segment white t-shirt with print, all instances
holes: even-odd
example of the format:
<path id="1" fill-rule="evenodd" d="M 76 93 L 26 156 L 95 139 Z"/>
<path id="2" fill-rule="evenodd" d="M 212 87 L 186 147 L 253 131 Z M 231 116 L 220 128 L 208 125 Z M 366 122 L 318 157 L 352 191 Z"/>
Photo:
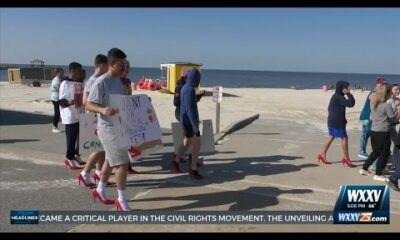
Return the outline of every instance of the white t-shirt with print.
<path id="1" fill-rule="evenodd" d="M 79 122 L 79 111 L 80 109 L 75 108 L 74 104 L 64 108 L 60 106 L 60 113 L 61 119 L 63 124 L 71 124 Z M 74 94 L 75 84 L 81 84 L 73 81 L 65 80 L 61 83 L 59 93 L 59 99 L 65 99 L 69 101 L 75 100 L 74 99 Z"/>

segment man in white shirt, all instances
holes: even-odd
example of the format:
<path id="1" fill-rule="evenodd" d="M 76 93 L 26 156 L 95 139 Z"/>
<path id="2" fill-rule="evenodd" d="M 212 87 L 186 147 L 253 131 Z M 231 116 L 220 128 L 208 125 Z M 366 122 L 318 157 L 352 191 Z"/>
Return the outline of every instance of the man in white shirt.
<path id="1" fill-rule="evenodd" d="M 69 77 L 62 82 L 60 86 L 59 96 L 60 112 L 62 123 L 65 124 L 65 128 L 67 147 L 66 158 L 64 162 L 67 168 L 74 169 L 81 169 L 77 165 L 77 158 L 79 158 L 79 147 L 78 143 L 79 129 L 79 116 L 78 111 L 81 106 L 76 106 L 79 100 L 74 98 L 81 95 L 75 93 L 77 88 L 81 87 L 79 81 L 82 77 L 82 64 L 75 62 L 71 62 L 69 65 Z"/>

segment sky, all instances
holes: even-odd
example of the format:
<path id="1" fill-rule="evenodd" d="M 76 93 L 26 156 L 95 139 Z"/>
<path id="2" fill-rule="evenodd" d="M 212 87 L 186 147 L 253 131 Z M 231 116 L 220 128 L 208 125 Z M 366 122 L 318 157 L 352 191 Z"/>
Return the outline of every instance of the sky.
<path id="1" fill-rule="evenodd" d="M 400 74 L 400 8 L 0 8 L 0 63 L 10 63 L 29 64 L 31 60 L 38 58 L 44 60 L 45 64 L 68 65 L 72 60 L 88 66 L 93 65 L 94 57 L 100 53 L 106 54 L 110 48 L 117 47 L 126 53 L 133 67 L 159 67 L 162 62 L 187 61 L 203 64 L 204 69 L 320 72 L 365 73 Z"/>

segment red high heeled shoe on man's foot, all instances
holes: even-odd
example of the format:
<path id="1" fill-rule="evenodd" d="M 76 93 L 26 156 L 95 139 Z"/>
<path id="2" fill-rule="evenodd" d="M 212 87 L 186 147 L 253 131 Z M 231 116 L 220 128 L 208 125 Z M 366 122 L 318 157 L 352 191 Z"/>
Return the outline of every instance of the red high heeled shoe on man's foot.
<path id="1" fill-rule="evenodd" d="M 107 199 L 105 199 L 103 200 L 100 195 L 95 188 L 92 192 L 92 195 L 94 199 L 94 203 L 96 198 L 98 198 L 99 199 L 101 203 L 108 205 L 110 204 L 114 204 L 114 201 Z"/>
<path id="2" fill-rule="evenodd" d="M 124 209 L 123 204 L 122 205 L 118 198 L 117 197 L 114 201 L 118 211 L 132 211 L 132 209 L 130 209 L 128 204 L 126 203 L 125 203 L 127 206 L 127 208 L 125 208 Z"/>
<path id="3" fill-rule="evenodd" d="M 84 165 L 87 163 L 83 161 L 80 157 L 80 155 L 75 155 L 74 160 L 80 165 Z"/>
<path id="4" fill-rule="evenodd" d="M 74 162 L 76 160 L 71 160 L 65 159 L 64 164 L 66 167 L 67 168 L 71 169 L 72 170 L 77 170 L 82 169 L 82 168 L 75 165 Z"/>
<path id="5" fill-rule="evenodd" d="M 356 167 L 356 166 L 352 164 L 350 160 L 345 158 L 342 158 L 341 161 L 343 165 L 344 166 L 348 166 L 346 167 L 352 168 Z"/>
<path id="6" fill-rule="evenodd" d="M 94 172 L 92 175 L 92 179 L 93 178 L 95 183 L 98 181 L 100 181 L 100 176 L 96 174 L 98 173 Z M 113 185 L 113 183 L 107 182 L 107 186 L 112 185 Z"/>
<path id="7" fill-rule="evenodd" d="M 171 170 L 175 173 L 182 173 L 182 172 L 179 167 L 179 163 L 178 163 L 173 160 L 171 162 Z"/>
<path id="8" fill-rule="evenodd" d="M 323 156 L 324 155 L 320 154 L 317 156 L 318 161 L 323 163 L 326 164 L 332 164 L 326 160 Z"/>
<path id="9" fill-rule="evenodd" d="M 203 176 L 199 174 L 197 170 L 194 170 L 190 169 L 189 171 L 189 175 L 194 178 L 198 180 L 204 179 L 203 178 Z"/>
<path id="10" fill-rule="evenodd" d="M 76 176 L 78 177 L 77 178 L 79 182 L 79 186 L 82 181 L 84 185 L 86 187 L 95 187 L 96 185 L 96 184 L 89 181 L 90 182 L 85 181 L 84 177 L 80 174 Z"/>

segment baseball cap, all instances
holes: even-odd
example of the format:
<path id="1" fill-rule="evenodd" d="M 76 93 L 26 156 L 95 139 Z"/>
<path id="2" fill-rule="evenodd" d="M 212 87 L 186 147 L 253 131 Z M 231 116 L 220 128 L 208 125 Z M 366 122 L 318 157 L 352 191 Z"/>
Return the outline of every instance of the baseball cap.
<path id="1" fill-rule="evenodd" d="M 386 84 L 386 80 L 383 78 L 379 78 L 376 80 L 376 84 Z"/>

